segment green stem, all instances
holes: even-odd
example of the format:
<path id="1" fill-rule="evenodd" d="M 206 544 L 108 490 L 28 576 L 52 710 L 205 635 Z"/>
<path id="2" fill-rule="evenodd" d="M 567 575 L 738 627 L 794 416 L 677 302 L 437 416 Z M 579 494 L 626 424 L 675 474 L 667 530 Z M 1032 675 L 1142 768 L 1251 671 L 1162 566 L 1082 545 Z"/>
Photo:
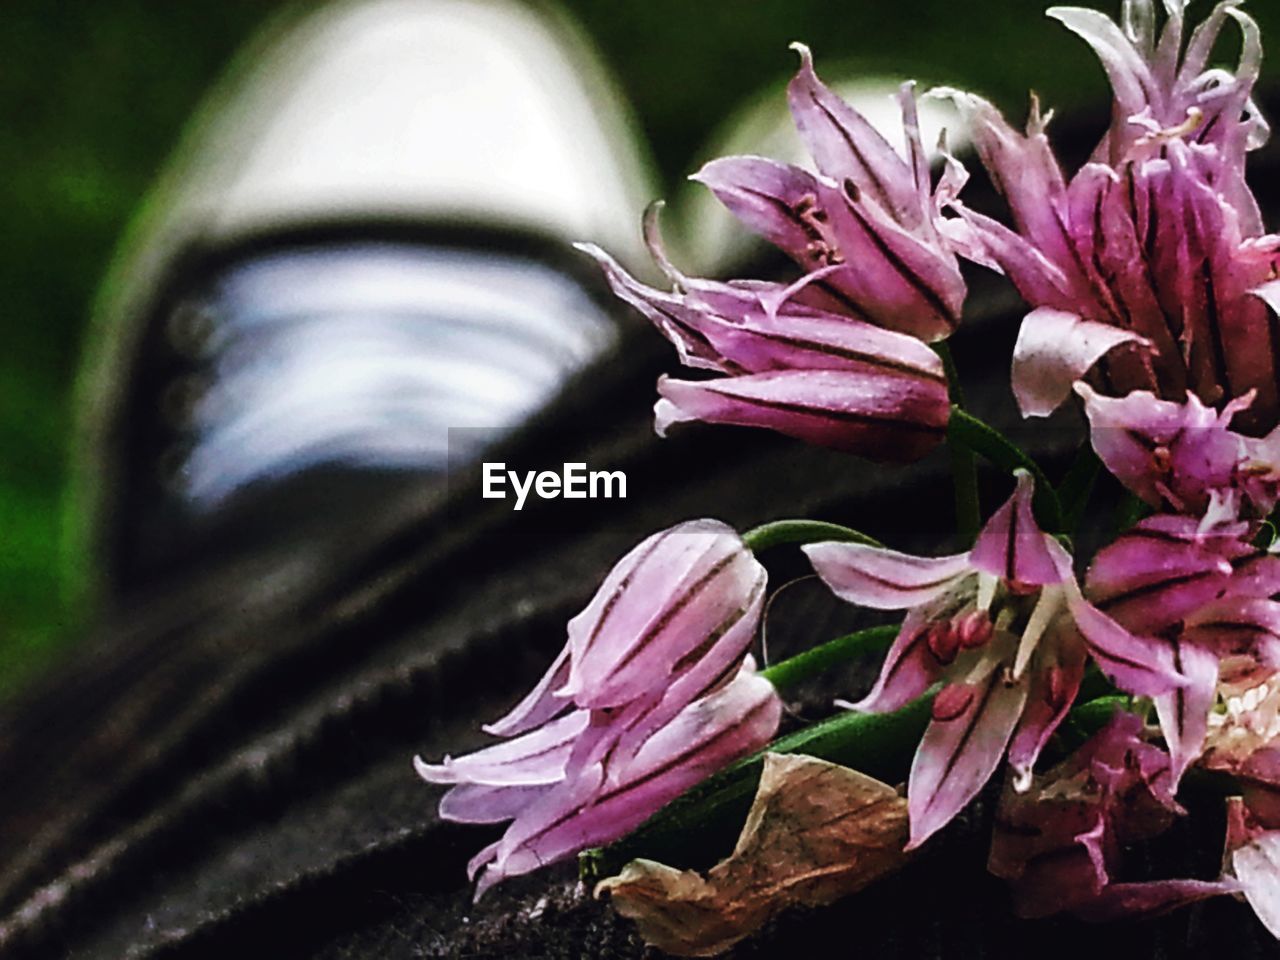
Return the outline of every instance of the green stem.
<path id="1" fill-rule="evenodd" d="M 1097 479 L 1100 474 L 1102 465 L 1091 445 L 1086 442 L 1080 449 L 1074 461 L 1056 491 L 1063 510 L 1065 528 L 1066 532 L 1073 532 L 1078 528 L 1093 491 Z"/>
<path id="2" fill-rule="evenodd" d="M 1130 492 L 1126 491 L 1116 511 L 1112 521 L 1112 537 L 1117 536 L 1154 512 L 1151 506 Z"/>
<path id="3" fill-rule="evenodd" d="M 762 671 L 761 675 L 772 683 L 784 698 L 793 694 L 800 685 L 827 672 L 834 667 L 868 655 L 886 652 L 900 629 L 898 625 L 885 625 L 862 630 L 827 642 L 776 664 Z"/>
<path id="4" fill-rule="evenodd" d="M 971 450 L 961 445 L 951 444 L 949 450 L 956 508 L 957 530 L 963 543 L 968 544 L 976 538 L 981 526 L 981 512 L 978 489 L 976 458 Z M 953 357 L 946 342 L 939 342 L 932 346 L 941 359 L 948 384 L 950 399 L 955 409 L 962 409 L 964 405 L 964 396 Z"/>
<path id="5" fill-rule="evenodd" d="M 959 407 L 953 405 L 948 425 L 947 438 L 952 445 L 962 447 L 983 457 L 996 466 L 1011 473 L 1019 469 L 1025 469 L 1034 477 L 1036 485 L 1034 507 L 1038 522 L 1049 532 L 1063 532 L 1061 507 L 1054 488 L 1038 465 L 1023 451 L 997 430 Z"/>
<path id="6" fill-rule="evenodd" d="M 834 541 L 859 543 L 874 546 L 883 546 L 880 542 L 865 534 L 842 525 L 821 521 L 801 519 L 790 519 L 770 522 L 754 528 L 743 534 L 742 538 L 748 549 L 756 553 L 776 546 Z"/>

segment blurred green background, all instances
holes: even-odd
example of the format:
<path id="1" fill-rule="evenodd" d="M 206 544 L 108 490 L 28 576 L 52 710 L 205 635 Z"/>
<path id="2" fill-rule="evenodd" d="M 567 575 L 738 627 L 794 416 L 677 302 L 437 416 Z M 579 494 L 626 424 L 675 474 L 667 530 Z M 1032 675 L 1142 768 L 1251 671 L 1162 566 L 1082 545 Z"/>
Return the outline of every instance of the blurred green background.
<path id="1" fill-rule="evenodd" d="M 7 0 L 0 40 L 0 172 L 0 203 L 6 228 L 2 234 L 0 348 L 0 698 L 73 638 L 91 612 L 75 608 L 75 587 L 63 572 L 76 567 L 61 546 L 64 477 L 71 457 L 72 388 L 84 322 L 114 246 L 199 100 L 239 46 L 284 5 L 258 0 L 83 0 L 53 4 L 45 0 Z M 813 46 L 822 72 L 864 68 L 975 88 L 1021 117 L 1028 87 L 1034 86 L 1047 104 L 1068 109 L 1106 96 L 1102 74 L 1083 44 L 1043 17 L 1039 0 L 989 0 L 980 4 L 957 4 L 952 0 L 699 0 L 573 0 L 568 4 L 598 41 L 631 96 L 668 185 L 689 172 L 702 142 L 732 107 L 765 85 L 786 79 L 795 64 L 786 44 L 799 39 Z M 1249 4 L 1267 36 L 1280 33 L 1280 2 Z"/>

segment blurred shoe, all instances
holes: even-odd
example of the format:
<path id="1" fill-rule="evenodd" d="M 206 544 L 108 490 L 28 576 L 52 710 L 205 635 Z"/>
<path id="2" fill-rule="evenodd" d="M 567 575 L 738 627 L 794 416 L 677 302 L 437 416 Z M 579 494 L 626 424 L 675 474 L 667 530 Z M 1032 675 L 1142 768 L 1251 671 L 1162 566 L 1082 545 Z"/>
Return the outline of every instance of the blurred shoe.
<path id="1" fill-rule="evenodd" d="M 80 386 L 75 491 L 75 548 L 103 596 L 124 595 L 267 537 L 358 522 L 363 503 L 442 475 L 450 461 L 471 459 L 550 400 L 569 376 L 605 353 L 616 339 L 611 305 L 595 293 L 600 281 L 568 244 L 591 239 L 638 265 L 638 213 L 656 192 L 629 111 L 582 33 L 561 15 L 512 0 L 375 0 L 332 4 L 268 29 L 204 107 L 113 266 L 96 317 Z"/>

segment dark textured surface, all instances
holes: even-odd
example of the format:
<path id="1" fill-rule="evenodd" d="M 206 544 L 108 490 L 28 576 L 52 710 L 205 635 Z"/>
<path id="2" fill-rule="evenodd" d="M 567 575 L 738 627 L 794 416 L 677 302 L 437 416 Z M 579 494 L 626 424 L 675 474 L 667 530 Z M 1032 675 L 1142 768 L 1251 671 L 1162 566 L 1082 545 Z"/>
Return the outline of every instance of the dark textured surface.
<path id="1" fill-rule="evenodd" d="M 0 718 L 0 957 L 638 957 L 644 952 L 628 926 L 577 889 L 571 864 L 510 883 L 473 907 L 462 866 L 493 832 L 439 823 L 432 812 L 439 793 L 414 777 L 409 758 L 462 751 L 481 742 L 477 724 L 498 714 L 530 684 L 563 641 L 565 620 L 581 607 L 613 561 L 644 534 L 682 519 L 708 514 L 742 527 L 783 516 L 805 515 L 852 524 L 905 549 L 939 551 L 952 522 L 945 453 L 908 469 L 890 469 L 750 431 L 691 427 L 659 442 L 649 427 L 653 379 L 675 365 L 658 339 L 626 317 L 631 334 L 621 352 L 589 373 L 496 459 L 540 465 L 574 459 L 628 471 L 627 501 L 531 502 L 521 514 L 476 496 L 476 476 L 332 503 L 334 515 L 359 520 L 302 539 L 282 529 L 263 550 L 126 604 L 62 666 Z M 828 910 L 789 915 L 735 952 L 742 957 L 819 954 L 939 958 L 1280 956 L 1247 909 L 1229 901 L 1206 904 L 1158 921 L 1094 927 L 1070 921 L 1013 921 L 1002 886 L 984 873 L 986 804 L 978 804 L 908 871 Z M 982 276 L 955 350 L 976 412 L 1008 425 L 1060 475 L 1075 434 L 1071 414 L 1048 426 L 1011 424 L 1006 370 L 1019 307 L 1003 285 Z M 828 638 L 852 625 L 851 615 L 806 583 L 784 592 L 769 617 L 770 655 Z M 1135 862 L 1209 877 L 1216 868 L 1221 834 L 1212 818 L 1197 830 L 1182 826 L 1169 847 Z M 769 559 L 775 586 L 805 572 L 791 551 Z M 1008 479 L 987 474 L 986 506 L 1008 494 Z M 814 693 L 799 709 L 817 716 L 827 699 Z"/>
<path id="2" fill-rule="evenodd" d="M 707 514 L 744 526 L 782 515 L 804 514 L 853 523 L 905 547 L 923 548 L 949 525 L 950 503 L 940 456 L 900 472 L 746 431 L 691 428 L 665 443 L 650 436 L 648 410 L 657 347 L 641 334 L 625 355 L 591 376 L 508 452 L 507 462 L 579 458 L 626 468 L 633 486 L 626 502 L 532 503 L 520 515 L 478 499 L 467 485 L 407 492 L 399 504 L 382 503 L 359 537 L 292 545 L 282 533 L 277 550 L 130 610 L 1 724 L 0 765 L 8 788 L 0 800 L 2 885 L 4 956 L 636 957 L 641 951 L 627 926 L 577 891 L 571 865 L 509 884 L 473 908 L 462 865 L 490 832 L 437 823 L 432 812 L 437 793 L 412 775 L 409 757 L 461 751 L 479 742 L 477 722 L 495 715 L 527 685 L 562 641 L 564 621 L 581 606 L 614 558 L 645 533 L 680 519 Z M 783 940 L 801 950 L 839 941 L 863 956 L 1007 957 L 1077 955 L 1097 941 L 1133 956 L 1192 957 L 1211 947 L 1238 957 L 1265 956 L 1256 923 L 1243 908 L 1227 903 L 1184 912 L 1162 923 L 1092 928 L 1071 923 L 1025 924 L 1010 921 L 1002 888 L 983 874 L 983 830 L 963 826 L 905 874 L 830 910 L 785 919 L 739 954 L 773 956 Z M 782 594 L 770 616 L 772 654 L 833 635 L 850 625 L 849 615 L 807 583 Z M 961 360 L 1007 352 L 1007 323 L 975 322 Z M 803 568 L 780 550 L 773 582 L 784 583 Z"/>

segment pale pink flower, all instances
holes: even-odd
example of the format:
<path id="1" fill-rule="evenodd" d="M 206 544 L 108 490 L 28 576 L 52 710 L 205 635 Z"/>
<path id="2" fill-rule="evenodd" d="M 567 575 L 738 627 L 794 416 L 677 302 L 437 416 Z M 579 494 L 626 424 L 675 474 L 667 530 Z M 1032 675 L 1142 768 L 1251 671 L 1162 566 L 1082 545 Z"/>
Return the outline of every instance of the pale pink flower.
<path id="1" fill-rule="evenodd" d="M 431 765 L 415 759 L 416 770 L 427 781 L 453 785 L 439 805 L 442 818 L 477 823 L 512 821 L 503 837 L 472 859 L 470 875 L 481 872 L 476 895 L 503 879 L 561 860 L 587 847 L 619 838 L 680 793 L 727 763 L 764 745 L 776 733 L 782 705 L 771 684 L 756 674 L 748 652 L 759 623 L 767 578 L 764 570 L 733 529 L 713 520 L 685 522 L 646 539 L 617 563 L 587 607 L 568 624 L 568 643 L 538 685 L 505 717 L 484 729 L 508 740 L 469 755 Z"/>
<path id="2" fill-rule="evenodd" d="M 862 544 L 822 543 L 804 548 L 820 577 L 841 599 L 870 608 L 909 611 L 872 691 L 853 708 L 866 711 L 891 711 L 925 693 L 938 680 L 944 684 L 934 701 L 933 717 L 916 755 L 908 785 L 912 846 L 917 846 L 952 819 L 978 793 L 1007 753 L 1022 786 L 1028 784 L 1037 757 L 1072 705 L 1090 656 L 1122 688 L 1145 695 L 1161 695 L 1183 683 L 1167 644 L 1127 630 L 1083 598 L 1068 553 L 1059 542 L 1039 529 L 1032 514 L 1033 480 L 1020 471 L 1015 494 L 988 521 L 968 553 L 926 559 Z"/>

